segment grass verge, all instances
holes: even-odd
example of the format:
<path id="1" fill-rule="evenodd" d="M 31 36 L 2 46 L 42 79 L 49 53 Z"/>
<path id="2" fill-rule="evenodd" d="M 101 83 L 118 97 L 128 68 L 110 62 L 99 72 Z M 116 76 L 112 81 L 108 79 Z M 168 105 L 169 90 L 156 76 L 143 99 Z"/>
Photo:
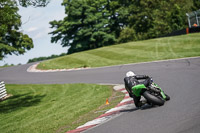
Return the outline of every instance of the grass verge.
<path id="1" fill-rule="evenodd" d="M 111 108 L 115 106 L 122 100 L 123 96 L 120 92 L 116 92 L 111 89 L 111 86 L 107 86 L 90 84 L 66 84 L 62 85 L 6 85 L 8 93 L 13 95 L 13 96 L 4 101 L 0 102 L 0 131 L 4 133 L 17 132 L 15 133 L 27 132 L 25 133 L 33 132 L 37 133 L 64 132 L 73 129 L 82 124 L 97 117 L 103 113 L 105 113 L 100 110 L 105 110 Z M 110 98 L 110 104 L 105 106 L 106 98 Z"/>
<path id="2" fill-rule="evenodd" d="M 0 68 L 11 67 L 15 65 L 2 65 L 4 66 L 0 66 Z"/>
<path id="3" fill-rule="evenodd" d="M 98 67 L 115 65 L 133 63 L 141 62 L 145 62 L 159 60 L 171 59 L 189 57 L 200 56 L 200 33 L 193 33 L 195 34 L 191 34 L 179 36 L 169 37 L 153 39 L 142 41 L 133 42 L 116 45 L 109 46 L 96 49 L 77 53 L 65 56 L 50 60 L 45 61 L 39 64 L 37 68 L 40 69 L 66 69 L 70 68 L 93 67 Z"/>

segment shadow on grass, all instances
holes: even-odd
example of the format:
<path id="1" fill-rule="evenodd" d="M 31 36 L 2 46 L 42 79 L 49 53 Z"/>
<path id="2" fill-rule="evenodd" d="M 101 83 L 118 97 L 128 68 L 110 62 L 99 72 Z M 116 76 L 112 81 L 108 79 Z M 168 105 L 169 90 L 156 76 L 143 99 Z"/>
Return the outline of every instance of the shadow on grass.
<path id="1" fill-rule="evenodd" d="M 34 106 L 38 104 L 45 95 L 33 95 L 30 93 L 25 93 L 27 94 L 15 95 L 2 102 L 0 102 L 0 113 L 9 113 L 13 111 L 15 111 L 21 108 L 26 107 Z"/>

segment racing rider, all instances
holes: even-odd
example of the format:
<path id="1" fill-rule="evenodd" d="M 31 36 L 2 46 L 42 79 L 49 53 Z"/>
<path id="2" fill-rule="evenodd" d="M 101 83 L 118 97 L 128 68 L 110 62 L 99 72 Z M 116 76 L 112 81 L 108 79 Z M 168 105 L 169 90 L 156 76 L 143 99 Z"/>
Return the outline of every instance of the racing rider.
<path id="1" fill-rule="evenodd" d="M 129 96 L 133 98 L 134 102 L 136 107 L 140 107 L 146 103 L 144 101 L 140 101 L 141 97 L 142 96 L 138 96 L 134 95 L 133 91 L 132 93 L 132 87 L 139 84 L 143 84 L 147 87 L 150 86 L 153 81 L 152 80 L 149 76 L 145 75 L 136 75 L 134 72 L 130 71 L 126 73 L 126 77 L 124 79 L 125 87 L 129 94 Z M 142 82 L 140 81 L 140 82 L 137 80 L 143 80 Z"/>

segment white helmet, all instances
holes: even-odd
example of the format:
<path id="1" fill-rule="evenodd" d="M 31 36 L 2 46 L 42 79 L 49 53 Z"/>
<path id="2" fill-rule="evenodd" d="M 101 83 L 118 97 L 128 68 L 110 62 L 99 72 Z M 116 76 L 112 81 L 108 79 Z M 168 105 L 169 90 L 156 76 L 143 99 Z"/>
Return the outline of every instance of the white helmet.
<path id="1" fill-rule="evenodd" d="M 134 73 L 134 72 L 130 71 L 126 73 L 126 77 L 129 77 L 137 75 Z"/>

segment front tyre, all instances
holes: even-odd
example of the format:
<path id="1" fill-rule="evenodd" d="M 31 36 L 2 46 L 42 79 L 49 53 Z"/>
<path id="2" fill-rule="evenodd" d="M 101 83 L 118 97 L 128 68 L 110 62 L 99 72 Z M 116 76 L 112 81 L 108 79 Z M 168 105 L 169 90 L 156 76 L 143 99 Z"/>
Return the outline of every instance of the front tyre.
<path id="1" fill-rule="evenodd" d="M 160 106 L 164 105 L 165 101 L 161 98 L 155 96 L 151 94 L 150 93 L 149 91 L 145 91 L 143 94 L 144 97 L 148 102 L 154 104 L 152 105 L 156 105 Z"/>
<path id="2" fill-rule="evenodd" d="M 166 93 L 165 95 L 166 97 L 166 101 L 170 100 L 170 98 Z"/>

